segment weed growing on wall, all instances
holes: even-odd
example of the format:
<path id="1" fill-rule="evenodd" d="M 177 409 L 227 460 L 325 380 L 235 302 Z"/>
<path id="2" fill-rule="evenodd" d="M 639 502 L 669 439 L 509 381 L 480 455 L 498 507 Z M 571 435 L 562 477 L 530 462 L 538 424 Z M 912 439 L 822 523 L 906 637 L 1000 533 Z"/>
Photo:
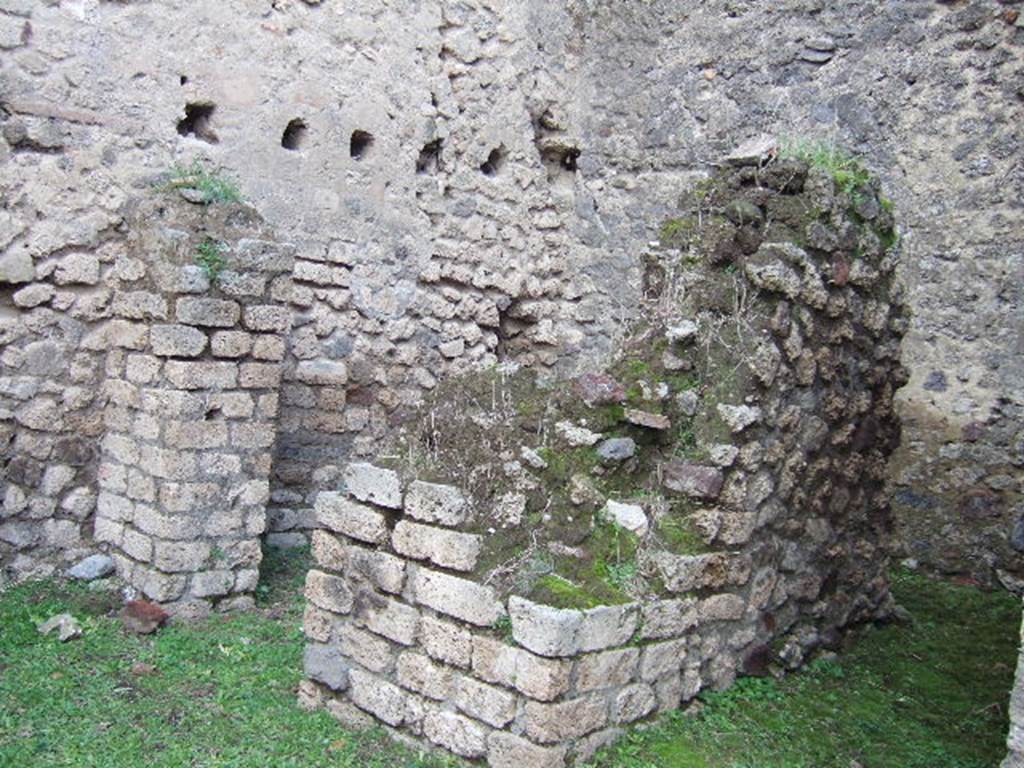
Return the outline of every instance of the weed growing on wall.
<path id="1" fill-rule="evenodd" d="M 211 284 L 216 283 L 227 262 L 224 257 L 227 247 L 224 243 L 208 238 L 197 246 L 196 252 L 194 257 L 195 263 L 203 269 Z"/>
<path id="2" fill-rule="evenodd" d="M 784 159 L 796 159 L 827 172 L 843 192 L 852 197 L 860 190 L 870 184 L 870 173 L 859 160 L 838 147 L 832 141 L 803 139 L 788 139 L 781 142 L 779 156 Z"/>
<path id="3" fill-rule="evenodd" d="M 174 166 L 171 171 L 171 176 L 167 186 L 172 189 L 182 190 L 187 189 L 194 190 L 199 193 L 199 202 L 206 204 L 241 202 L 242 198 L 238 187 L 218 170 L 212 170 L 204 166 L 200 161 L 196 160 L 190 166 Z"/>

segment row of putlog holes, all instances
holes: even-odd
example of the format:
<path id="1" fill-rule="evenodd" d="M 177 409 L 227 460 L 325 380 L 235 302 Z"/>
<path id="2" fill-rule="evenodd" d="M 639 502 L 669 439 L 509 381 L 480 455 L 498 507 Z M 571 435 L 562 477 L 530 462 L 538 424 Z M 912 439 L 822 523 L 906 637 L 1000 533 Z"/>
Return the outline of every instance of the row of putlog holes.
<path id="1" fill-rule="evenodd" d="M 182 136 L 191 136 L 210 144 L 219 144 L 219 138 L 211 125 L 216 106 L 213 102 L 188 102 L 185 107 L 185 116 L 177 124 L 177 132 Z M 442 139 L 435 139 L 423 146 L 416 162 L 416 173 L 431 174 L 443 170 Z M 294 151 L 301 150 L 309 138 L 309 127 L 302 118 L 295 118 L 288 122 L 281 135 L 280 144 L 285 150 Z M 369 157 L 375 140 L 371 133 L 358 129 L 350 135 L 349 152 L 352 159 L 359 161 Z M 508 154 L 507 148 L 503 144 L 491 150 L 485 162 L 480 165 L 480 171 L 487 176 L 497 176 L 505 166 Z M 563 157 L 543 157 L 546 165 L 572 173 L 576 171 L 576 161 L 580 153 L 578 149 L 568 149 Z M 187 77 L 182 76 L 182 85 L 187 81 Z"/>

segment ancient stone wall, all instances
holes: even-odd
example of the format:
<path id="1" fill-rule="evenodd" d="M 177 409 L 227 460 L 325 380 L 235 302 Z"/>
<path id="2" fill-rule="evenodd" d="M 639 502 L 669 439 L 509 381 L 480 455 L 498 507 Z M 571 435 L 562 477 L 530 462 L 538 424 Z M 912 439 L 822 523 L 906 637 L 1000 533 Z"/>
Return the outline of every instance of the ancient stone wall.
<path id="1" fill-rule="evenodd" d="M 94 541 L 110 545 L 121 576 L 149 599 L 163 603 L 176 602 L 175 612 L 206 613 L 212 601 L 235 595 L 229 605 L 238 606 L 256 587 L 266 515 L 285 338 L 291 322 L 291 309 L 274 298 L 291 286 L 292 248 L 275 243 L 254 212 L 241 206 L 184 203 L 175 190 L 150 196 L 129 216 L 126 256 L 116 277 L 109 280 L 114 317 L 94 332 L 114 341 L 106 361 L 103 394 L 107 401 L 99 467 Z"/>
<path id="2" fill-rule="evenodd" d="M 854 184 L 826 169 L 776 157 L 765 147 L 731 157 L 732 167 L 682 195 L 684 206 L 663 230 L 663 248 L 647 253 L 642 323 L 599 373 L 546 385 L 510 369 L 449 382 L 382 447 L 379 458 L 403 472 L 359 462 L 347 467 L 343 492 L 320 492 L 313 546 L 317 567 L 307 579 L 305 700 L 352 721 L 365 711 L 392 728 L 495 766 L 545 766 L 583 763 L 626 724 L 680 705 L 704 687 L 726 688 L 740 675 L 801 666 L 817 649 L 837 647 L 844 627 L 890 615 L 886 543 L 892 520 L 883 491 L 887 458 L 899 440 L 893 393 L 905 380 L 898 345 L 907 323 L 894 286 L 894 223 L 876 186 L 865 176 Z"/>
<path id="3" fill-rule="evenodd" d="M 703 173 L 708 161 L 755 133 L 817 138 L 855 150 L 880 175 L 902 218 L 904 270 L 913 317 L 904 354 L 912 376 L 900 399 L 907 437 L 894 469 L 899 536 L 907 555 L 938 568 L 1011 583 L 1019 568 L 1021 431 L 1020 276 L 1021 140 L 1019 124 L 1022 23 L 1017 1 L 824 3 L 818 0 L 720 2 L 381 2 L 223 1 L 167 3 L 9 0 L 0 5 L 0 164 L 0 272 L 6 286 L 48 281 L 65 296 L 103 291 L 101 284 L 57 283 L 56 263 L 77 253 L 101 257 L 125 200 L 173 164 L 202 156 L 225 168 L 282 237 L 298 246 L 291 303 L 297 317 L 286 355 L 270 517 L 280 542 L 303 540 L 316 490 L 332 487 L 347 456 L 371 455 L 403 406 L 421 399 L 449 374 L 480 363 L 511 359 L 544 368 L 577 369 L 617 338 L 635 314 L 642 285 L 638 254 L 673 206 L 681 183 Z M 71 326 L 78 309 L 50 303 L 46 333 L 7 290 L 3 313 L 7 336 L 56 343 L 69 361 L 66 412 L 78 435 L 96 435 L 97 412 L 79 403 L 97 377 Z M 39 472 L 10 469 L 41 522 L 65 504 L 62 494 L 90 486 L 83 442 L 34 450 Z M 44 536 L 70 546 L 74 519 L 90 515 L 89 490 L 82 490 L 46 530 L 7 529 L 6 539 Z M 41 365 L 36 357 L 4 373 L 6 398 L 30 398 L 25 383 Z M 303 361 L 323 372 L 304 382 L 297 371 Z M 75 470 L 55 469 L 41 494 L 42 473 L 50 463 Z"/>

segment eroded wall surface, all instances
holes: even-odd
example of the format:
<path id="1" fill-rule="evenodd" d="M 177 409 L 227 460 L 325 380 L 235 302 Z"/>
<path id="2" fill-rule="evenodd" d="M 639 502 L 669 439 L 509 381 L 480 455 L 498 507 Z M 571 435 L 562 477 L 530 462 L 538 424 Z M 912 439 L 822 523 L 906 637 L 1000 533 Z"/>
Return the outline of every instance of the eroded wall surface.
<path id="1" fill-rule="evenodd" d="M 97 0 L 8 0 L 0 6 L 0 92 L 3 126 L 0 228 L 3 342 L 7 350 L 42 341 L 76 364 L 53 378 L 38 357 L 5 352 L 2 365 L 7 504 L 37 504 L 36 519 L 52 519 L 49 500 L 71 522 L 91 515 L 88 467 L 35 418 L 42 401 L 67 423 L 83 418 L 83 437 L 99 423 L 85 384 L 103 376 L 75 333 L 76 315 L 109 313 L 104 248 L 123 217 L 122 205 L 175 163 L 203 156 L 238 180 L 245 196 L 298 251 L 289 301 L 297 317 L 285 363 L 271 511 L 275 535 L 284 543 L 310 525 L 314 492 L 333 484 L 346 457 L 369 454 L 399 412 L 453 371 L 507 357 L 544 368 L 584 367 L 591 352 L 605 350 L 635 314 L 641 285 L 638 255 L 671 209 L 682 183 L 702 173 L 706 163 L 755 132 L 830 138 L 860 154 L 883 179 L 904 231 L 903 273 L 914 317 L 904 349 L 912 380 L 903 392 L 904 448 L 894 470 L 902 541 L 910 557 L 987 580 L 1019 569 L 1022 366 L 1020 325 L 1022 168 L 1020 130 L 1022 24 L 1016 2 L 650 2 L 241 2 L 108 3 Z M 330 384 L 299 374 L 301 364 L 334 365 Z M 25 444 L 41 472 L 11 471 Z M 75 538 L 69 525 L 49 523 L 49 544 Z M 31 307 L 15 304 L 12 292 L 29 286 Z M 25 532 L 2 525 L 4 544 Z"/>

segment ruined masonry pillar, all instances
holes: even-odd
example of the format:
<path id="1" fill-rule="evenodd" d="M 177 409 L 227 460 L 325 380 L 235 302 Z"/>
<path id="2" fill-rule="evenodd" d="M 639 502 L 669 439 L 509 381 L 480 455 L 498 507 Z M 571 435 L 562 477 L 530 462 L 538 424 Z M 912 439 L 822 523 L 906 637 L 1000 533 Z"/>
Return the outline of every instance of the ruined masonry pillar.
<path id="1" fill-rule="evenodd" d="M 287 295 L 293 258 L 289 248 L 271 241 L 253 212 L 239 206 L 193 206 L 177 201 L 137 226 L 131 262 L 115 292 L 114 304 L 124 310 L 97 333 L 108 335 L 105 425 L 95 526 L 96 541 L 108 543 L 122 577 L 146 598 L 165 604 L 178 615 L 202 615 L 220 600 L 219 608 L 246 606 L 257 583 L 278 403 L 278 387 L 291 311 L 275 299 Z M 196 263 L 202 245 L 215 248 L 224 264 L 218 275 Z"/>

